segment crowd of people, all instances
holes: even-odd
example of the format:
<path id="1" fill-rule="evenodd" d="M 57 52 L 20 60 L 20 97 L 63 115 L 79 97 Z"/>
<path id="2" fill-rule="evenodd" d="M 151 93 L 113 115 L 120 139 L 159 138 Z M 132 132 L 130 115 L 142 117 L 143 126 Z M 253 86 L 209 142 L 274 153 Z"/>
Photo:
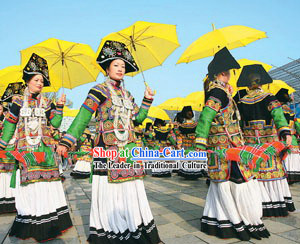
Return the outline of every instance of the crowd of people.
<path id="1" fill-rule="evenodd" d="M 96 61 L 107 74 L 105 81 L 91 88 L 77 115 L 67 131 L 62 133 L 58 129 L 62 122 L 64 105 L 67 100 L 63 94 L 58 101 L 51 101 L 42 94 L 43 87 L 51 85 L 46 59 L 33 53 L 23 71 L 23 77 L 26 87 L 23 94 L 12 96 L 9 108 L 0 105 L 0 126 L 1 130 L 0 149 L 0 213 L 17 211 L 16 217 L 8 235 L 23 239 L 32 238 L 40 242 L 53 239 L 73 226 L 63 188 L 63 170 L 74 161 L 75 165 L 71 173 L 73 178 L 90 178 L 92 185 L 92 196 L 90 216 L 90 233 L 88 239 L 89 243 L 162 243 L 147 198 L 143 181 L 146 174 L 143 168 L 119 169 L 101 169 L 94 166 L 96 161 L 106 163 L 108 158 L 93 159 L 92 152 L 94 147 L 101 147 L 106 150 L 118 150 L 131 149 L 136 146 L 159 150 L 169 147 L 176 149 L 182 149 L 187 153 L 191 151 L 208 151 L 207 170 L 192 168 L 179 168 L 176 173 L 188 180 L 196 180 L 201 177 L 205 177 L 209 186 L 204 211 L 201 220 L 201 231 L 222 238 L 236 238 L 243 240 L 267 238 L 270 234 L 263 222 L 261 217 L 283 217 L 295 210 L 289 186 L 300 180 L 300 168 L 298 136 L 300 132 L 300 126 L 288 104 L 291 100 L 287 90 L 282 89 L 275 95 L 263 91 L 261 85 L 272 83 L 272 79 L 260 64 L 244 66 L 237 82 L 237 87 L 247 87 L 247 89 L 238 91 L 233 98 L 233 89 L 229 84 L 230 70 L 241 68 L 226 47 L 217 52 L 208 66 L 208 74 L 204 83 L 205 105 L 197 121 L 191 106 L 186 106 L 176 115 L 175 119 L 167 124 L 164 120 L 158 118 L 142 127 L 154 98 L 154 92 L 146 85 L 141 106 L 137 105 L 129 91 L 125 89 L 123 77 L 127 73 L 140 70 L 130 52 L 122 42 L 106 41 Z M 151 173 L 152 177 L 171 177 L 173 172 L 169 169 L 153 169 Z M 95 135 L 87 128 L 94 114 L 96 121 Z M 226 156 L 230 149 L 238 149 L 230 159 Z M 114 163 L 124 162 L 125 158 L 115 157 Z M 127 157 L 125 161 L 132 164 L 132 157 Z M 255 156 L 260 159 L 253 165 Z"/>

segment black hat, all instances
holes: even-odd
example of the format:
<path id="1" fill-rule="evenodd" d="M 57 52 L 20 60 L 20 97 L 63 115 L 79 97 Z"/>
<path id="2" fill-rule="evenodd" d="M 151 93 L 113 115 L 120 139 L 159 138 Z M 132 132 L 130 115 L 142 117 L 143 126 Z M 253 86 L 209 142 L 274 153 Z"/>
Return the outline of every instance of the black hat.
<path id="1" fill-rule="evenodd" d="M 7 87 L 4 93 L 1 98 L 1 100 L 6 102 L 10 102 L 12 101 L 12 97 L 16 95 L 23 95 L 26 87 L 24 83 L 22 82 L 16 82 L 14 83 L 10 83 Z"/>
<path id="2" fill-rule="evenodd" d="M 190 111 L 193 113 L 193 118 L 194 116 L 194 114 L 191 106 L 184 106 L 181 112 L 182 117 L 186 118 L 187 113 Z"/>
<path id="3" fill-rule="evenodd" d="M 208 73 L 209 77 L 213 77 L 212 76 L 224 71 L 227 71 L 231 69 L 239 69 L 240 67 L 239 63 L 237 62 L 226 47 L 223 48 L 215 54 L 213 59 L 208 66 Z"/>
<path id="4" fill-rule="evenodd" d="M 163 126 L 167 125 L 165 124 L 167 123 L 163 120 L 156 118 L 154 122 L 154 126 L 158 126 L 159 124 Z"/>
<path id="5" fill-rule="evenodd" d="M 152 125 L 151 121 L 150 123 L 149 121 L 147 124 L 146 122 L 145 131 L 148 131 Z"/>
<path id="6" fill-rule="evenodd" d="M 184 119 L 184 118 L 181 112 L 178 112 L 175 117 L 174 120 L 176 122 L 183 123 Z"/>
<path id="7" fill-rule="evenodd" d="M 142 125 L 142 123 L 138 122 L 135 120 L 133 120 L 133 123 L 135 127 Z"/>
<path id="8" fill-rule="evenodd" d="M 258 85 L 268 84 L 273 82 L 272 78 L 271 77 L 264 68 L 261 64 L 255 64 L 251 65 L 248 65 L 244 66 L 237 82 L 237 87 L 246 87 L 250 86 L 254 83 L 256 83 Z"/>
<path id="9" fill-rule="evenodd" d="M 126 47 L 125 44 L 120 42 L 107 40 L 104 44 L 101 50 L 97 59 L 97 63 L 101 66 L 103 70 L 107 70 L 106 69 L 112 61 L 116 59 L 120 59 L 124 61 L 125 63 L 125 73 L 135 72 L 139 70 L 137 64 L 136 64 L 132 55 Z"/>
<path id="10" fill-rule="evenodd" d="M 288 93 L 288 89 L 282 88 L 277 92 L 277 94 L 275 95 L 278 100 L 279 101 L 284 103 L 291 102 L 292 100 L 289 95 Z"/>
<path id="11" fill-rule="evenodd" d="M 39 74 L 43 76 L 44 80 L 44 86 L 50 86 L 50 82 L 48 68 L 47 61 L 43 58 L 34 53 L 33 53 L 31 57 L 26 65 L 23 70 L 23 79 L 25 82 L 29 80 L 35 75 Z"/>

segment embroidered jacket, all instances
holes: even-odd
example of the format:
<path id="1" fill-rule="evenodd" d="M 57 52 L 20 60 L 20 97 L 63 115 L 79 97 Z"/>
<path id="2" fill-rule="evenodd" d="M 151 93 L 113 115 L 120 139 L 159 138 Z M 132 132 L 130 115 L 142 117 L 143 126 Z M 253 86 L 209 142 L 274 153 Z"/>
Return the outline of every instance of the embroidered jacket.
<path id="1" fill-rule="evenodd" d="M 128 129 L 128 144 L 123 148 L 119 148 L 120 141 L 115 134 L 115 130 L 123 134 L 125 130 L 119 121 L 116 129 L 114 124 L 115 112 L 113 108 L 112 95 L 105 82 L 95 86 L 89 91 L 88 95 L 79 112 L 65 135 L 59 144 L 69 147 L 70 148 L 76 141 L 79 138 L 90 121 L 93 114 L 96 113 L 96 135 L 95 146 L 102 147 L 107 150 L 117 150 L 126 148 L 130 149 L 135 146 L 136 139 L 134 131 L 134 126 L 132 120 L 135 119 L 138 123 L 142 123 L 147 116 L 152 101 L 144 97 L 140 108 L 134 103 L 134 99 L 128 91 L 112 84 L 114 91 L 121 100 L 122 98 L 122 90 L 126 93 L 133 105 L 133 110 L 130 116 L 130 121 Z M 121 182 L 144 177 L 143 169 L 139 170 L 118 170 L 113 169 L 105 170 L 98 170 L 94 168 L 94 174 L 106 175 L 107 173 L 109 182 Z M 119 157 L 115 161 L 120 162 Z M 132 162 L 130 158 L 126 162 Z M 106 158 L 104 162 L 108 162 Z"/>
<path id="2" fill-rule="evenodd" d="M 210 82 L 210 84 L 205 96 L 206 103 L 200 116 L 196 130 L 196 147 L 203 149 L 223 149 L 242 146 L 243 144 L 243 140 L 241 136 L 241 132 L 238 121 L 239 114 L 236 108 L 232 97 L 226 86 L 222 82 L 216 81 Z M 231 162 L 220 158 L 215 154 L 208 154 L 208 170 L 211 181 L 220 182 L 229 180 L 230 176 Z M 244 179 L 247 181 L 254 177 L 248 166 L 240 163 L 237 163 L 239 169 Z"/>
<path id="3" fill-rule="evenodd" d="M 256 144 L 277 141 L 286 135 L 290 135 L 290 130 L 287 122 L 284 116 L 280 102 L 271 93 L 266 93 L 260 89 L 248 91 L 248 94 L 241 99 L 239 105 L 242 121 L 242 129 L 246 144 Z M 270 180 L 281 179 L 285 177 L 285 173 L 283 169 L 282 163 L 279 157 L 273 156 L 269 161 L 261 164 L 258 173 L 255 174 L 258 180 Z"/>
<path id="4" fill-rule="evenodd" d="M 178 138 L 177 144 L 181 147 L 185 149 L 190 149 L 194 148 L 195 143 L 196 139 L 196 132 L 197 122 L 196 122 L 192 120 L 185 120 L 183 123 L 179 124 L 178 128 L 174 129 L 177 140 Z"/>
<path id="5" fill-rule="evenodd" d="M 23 107 L 24 97 L 20 96 L 15 99 L 4 123 L 4 127 L 3 134 L 0 140 L 0 145 L 2 149 L 6 148 L 10 140 L 15 133 L 16 138 L 15 145 L 15 149 L 19 151 L 42 152 L 46 152 L 48 156 L 45 162 L 39 163 L 31 156 L 32 160 L 27 161 L 26 165 L 22 164 L 21 171 L 21 184 L 26 184 L 39 181 L 52 181 L 59 180 L 58 163 L 56 159 L 53 155 L 53 147 L 55 144 L 51 132 L 50 123 L 53 127 L 58 128 L 62 121 L 62 115 L 63 105 L 58 105 L 56 106 L 44 97 L 44 106 L 46 117 L 42 122 L 42 129 L 41 142 L 34 148 L 29 145 L 26 139 L 24 120 L 20 116 L 20 109 Z M 28 96 L 28 108 L 37 108 L 41 101 L 41 96 L 38 94 Z M 35 138 L 38 136 L 38 132 L 29 134 L 31 138 Z"/>

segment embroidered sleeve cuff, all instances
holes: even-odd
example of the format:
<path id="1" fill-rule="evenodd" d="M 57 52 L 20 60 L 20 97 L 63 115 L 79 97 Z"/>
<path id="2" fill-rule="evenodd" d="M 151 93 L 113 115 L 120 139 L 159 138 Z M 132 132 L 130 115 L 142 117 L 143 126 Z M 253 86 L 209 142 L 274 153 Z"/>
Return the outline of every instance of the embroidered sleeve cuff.
<path id="1" fill-rule="evenodd" d="M 144 96 L 142 103 L 141 108 L 143 108 L 147 110 L 149 110 L 150 107 L 153 101 L 153 99 L 149 99 L 145 97 Z"/>
<path id="2" fill-rule="evenodd" d="M 268 107 L 268 110 L 271 111 L 277 108 L 281 107 L 281 103 L 278 101 L 277 100 L 270 102 L 270 103 Z"/>
<path id="3" fill-rule="evenodd" d="M 7 146 L 7 142 L 3 141 L 5 140 L 0 139 L 0 147 L 1 149 L 5 149 Z"/>
<path id="4" fill-rule="evenodd" d="M 196 144 L 201 144 L 206 146 L 207 144 L 207 139 L 205 138 L 197 137 L 196 140 Z"/>
<path id="5" fill-rule="evenodd" d="M 56 114 L 63 114 L 63 110 L 64 106 L 63 104 L 57 104 L 56 107 Z"/>
<path id="6" fill-rule="evenodd" d="M 212 96 L 210 96 L 207 101 L 205 105 L 206 106 L 212 109 L 217 112 L 221 109 L 222 103 L 219 99 Z"/>
<path id="7" fill-rule="evenodd" d="M 59 144 L 67 147 L 70 149 L 76 142 L 77 141 L 75 137 L 69 134 L 65 134 L 63 138 L 61 140 Z"/>
<path id="8" fill-rule="evenodd" d="M 18 117 L 13 114 L 14 113 L 9 112 L 6 117 L 6 120 L 11 123 L 16 124 L 17 124 L 18 120 Z"/>
<path id="9" fill-rule="evenodd" d="M 85 101 L 82 105 L 82 107 L 83 107 L 89 111 L 89 112 L 94 113 L 97 109 L 99 105 L 99 101 L 93 96 L 92 96 L 89 94 Z"/>

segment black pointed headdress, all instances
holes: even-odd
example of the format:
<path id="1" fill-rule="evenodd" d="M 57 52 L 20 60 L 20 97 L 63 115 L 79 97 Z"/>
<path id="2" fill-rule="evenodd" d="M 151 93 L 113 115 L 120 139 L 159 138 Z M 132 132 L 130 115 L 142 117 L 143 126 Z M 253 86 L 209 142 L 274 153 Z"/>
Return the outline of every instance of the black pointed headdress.
<path id="1" fill-rule="evenodd" d="M 35 75 L 39 74 L 43 76 L 44 80 L 44 86 L 50 86 L 50 81 L 48 67 L 47 62 L 45 59 L 34 53 L 33 53 L 23 70 L 23 79 L 25 82 L 29 80 Z"/>
<path id="2" fill-rule="evenodd" d="M 116 59 L 120 59 L 124 61 L 125 63 L 125 73 L 135 72 L 139 70 L 139 69 L 132 55 L 128 49 L 126 47 L 124 43 L 119 42 L 115 41 L 107 40 L 104 44 L 97 58 L 97 63 L 101 66 L 103 70 L 107 70 L 106 69 L 112 61 Z"/>

